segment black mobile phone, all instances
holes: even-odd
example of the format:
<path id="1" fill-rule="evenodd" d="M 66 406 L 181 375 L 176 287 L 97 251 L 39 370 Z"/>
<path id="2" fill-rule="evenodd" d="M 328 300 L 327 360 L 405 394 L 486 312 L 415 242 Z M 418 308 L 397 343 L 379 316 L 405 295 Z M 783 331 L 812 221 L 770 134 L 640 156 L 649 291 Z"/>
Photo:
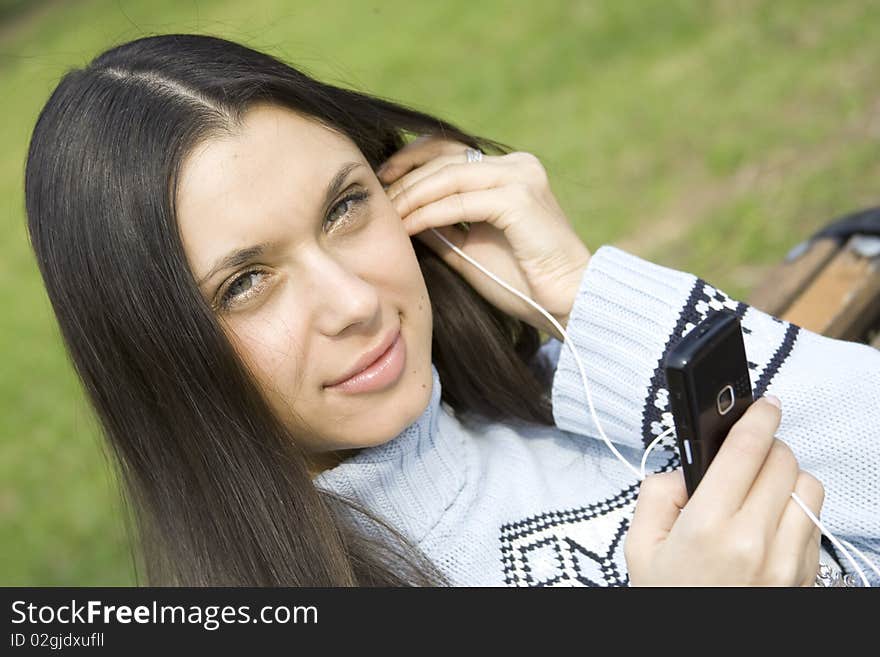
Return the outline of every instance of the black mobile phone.
<path id="1" fill-rule="evenodd" d="M 712 314 L 690 330 L 665 356 L 664 365 L 679 449 L 688 495 L 693 494 L 732 426 L 753 402 L 752 388 L 739 318 L 733 312 L 721 310 Z"/>

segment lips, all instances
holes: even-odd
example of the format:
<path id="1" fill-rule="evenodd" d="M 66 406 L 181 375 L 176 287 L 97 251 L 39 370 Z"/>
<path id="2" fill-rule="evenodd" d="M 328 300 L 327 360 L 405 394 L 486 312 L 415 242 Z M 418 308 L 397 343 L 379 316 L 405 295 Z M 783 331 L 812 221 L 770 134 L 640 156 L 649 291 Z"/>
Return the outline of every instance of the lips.
<path id="1" fill-rule="evenodd" d="M 352 368 L 347 373 L 331 382 L 325 383 L 323 387 L 328 387 L 336 385 L 345 381 L 365 370 L 383 356 L 394 343 L 400 331 L 399 326 L 386 335 L 379 345 L 368 351 L 360 357 Z"/>

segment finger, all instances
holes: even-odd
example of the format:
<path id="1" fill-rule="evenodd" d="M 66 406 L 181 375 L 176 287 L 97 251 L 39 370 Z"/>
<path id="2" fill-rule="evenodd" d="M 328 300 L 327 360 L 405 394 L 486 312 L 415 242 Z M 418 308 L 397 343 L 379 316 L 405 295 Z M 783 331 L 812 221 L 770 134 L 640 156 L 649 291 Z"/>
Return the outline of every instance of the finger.
<path id="1" fill-rule="evenodd" d="M 422 180 L 446 166 L 455 164 L 460 165 L 469 165 L 463 150 L 462 151 L 437 157 L 428 161 L 407 173 L 396 180 L 386 188 L 386 194 L 392 199 L 409 189 Z M 479 165 L 483 167 L 491 161 L 499 159 L 491 156 L 485 156 Z M 475 169 L 471 165 L 470 170 Z"/>
<path id="2" fill-rule="evenodd" d="M 739 420 L 732 426 L 718 452 L 694 493 L 690 502 L 691 506 L 703 509 L 701 513 L 729 517 L 740 509 L 762 467 L 775 439 L 774 434 L 780 423 L 782 411 L 762 397 L 752 403 Z"/>
<path id="3" fill-rule="evenodd" d="M 495 187 L 508 182 L 510 169 L 506 166 L 493 163 L 481 163 L 481 167 L 471 167 L 466 164 L 457 163 L 443 165 L 433 173 L 403 187 L 396 196 L 388 196 L 400 215 L 404 217 L 420 207 L 455 193 L 466 192 Z"/>
<path id="4" fill-rule="evenodd" d="M 391 182 L 415 168 L 422 165 L 432 159 L 445 155 L 453 155 L 457 153 L 463 153 L 468 146 L 461 142 L 442 138 L 436 135 L 429 134 L 420 136 L 404 146 L 389 157 L 377 170 L 377 176 L 384 182 Z"/>
<path id="5" fill-rule="evenodd" d="M 818 530 L 816 526 L 799 505 L 790 496 L 784 511 L 776 535 L 776 541 L 789 545 L 803 545 L 812 541 L 813 536 Z M 812 475 L 804 471 L 800 471 L 793 491 L 818 519 L 825 496 L 823 485 Z"/>
<path id="6" fill-rule="evenodd" d="M 682 470 L 680 468 L 673 471 L 648 475 L 642 481 L 627 540 L 628 546 L 635 553 L 664 539 L 672 529 L 687 501 L 687 491 Z"/>
<path id="7" fill-rule="evenodd" d="M 762 523 L 769 543 L 776 534 L 783 513 L 791 499 L 790 495 L 795 488 L 800 470 L 794 452 L 781 440 L 775 439 L 759 473 L 752 486 L 739 512 L 743 516 L 755 519 Z"/>
<path id="8" fill-rule="evenodd" d="M 536 176 L 529 168 L 534 160 L 523 160 L 523 153 L 518 152 L 500 156 L 483 155 L 479 163 L 479 168 L 473 168 L 473 163 L 467 161 L 466 154 L 467 147 L 463 144 L 456 150 L 452 150 L 427 161 L 399 177 L 385 187 L 386 193 L 392 199 L 399 195 L 401 191 L 410 188 L 420 181 L 449 165 L 460 165 L 468 171 L 478 171 L 492 164 L 499 171 L 503 167 L 515 174 L 519 172 L 527 171 L 529 176 Z M 520 178 L 524 177 L 521 173 Z"/>
<path id="9" fill-rule="evenodd" d="M 818 570 L 820 560 L 821 532 L 818 527 L 814 527 L 813 533 L 811 534 L 809 548 L 805 553 L 804 562 L 802 569 L 803 578 L 801 584 L 803 586 L 813 586 Z"/>
<path id="10" fill-rule="evenodd" d="M 504 210 L 507 206 L 510 195 L 503 186 L 494 188 L 453 194 L 419 208 L 402 219 L 406 231 L 411 236 L 434 227 L 447 226 L 463 221 L 474 222 L 485 221 L 504 231 L 507 226 Z"/>
<path id="11" fill-rule="evenodd" d="M 403 146 L 386 159 L 377 169 L 377 175 L 384 179 L 392 179 L 404 174 L 416 166 L 442 154 L 448 147 L 448 140 L 444 140 L 433 134 L 423 134 Z"/>
<path id="12" fill-rule="evenodd" d="M 777 583 L 783 585 L 798 584 L 808 578 L 814 578 L 818 564 L 818 545 L 817 528 L 799 505 L 790 496 L 775 536 L 770 546 L 767 564 Z M 807 472 L 800 471 L 793 491 L 818 518 L 824 499 L 824 490 L 820 482 Z"/>
<path id="13" fill-rule="evenodd" d="M 444 166 L 455 163 L 460 163 L 464 162 L 464 156 L 460 153 L 452 155 L 446 155 L 440 156 L 428 161 L 398 178 L 384 189 L 389 199 L 393 199 L 425 177 L 432 174 Z"/>
<path id="14" fill-rule="evenodd" d="M 461 163 L 464 158 L 460 155 L 456 156 L 444 155 L 429 161 L 419 166 L 400 177 L 385 188 L 386 195 L 392 200 L 423 178 L 432 174 L 444 166 L 453 163 Z"/>

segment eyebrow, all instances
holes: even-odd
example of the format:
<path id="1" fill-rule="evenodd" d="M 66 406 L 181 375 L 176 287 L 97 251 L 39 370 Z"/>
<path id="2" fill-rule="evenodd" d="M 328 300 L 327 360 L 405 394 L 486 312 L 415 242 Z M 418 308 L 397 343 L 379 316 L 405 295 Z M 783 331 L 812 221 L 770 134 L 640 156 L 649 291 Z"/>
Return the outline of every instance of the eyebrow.
<path id="1" fill-rule="evenodd" d="M 219 259 L 209 271 L 199 280 L 198 285 L 200 287 L 218 273 L 223 270 L 236 268 L 265 253 L 268 248 L 273 245 L 270 243 L 262 243 L 233 251 Z M 331 180 L 326 189 L 323 205 L 323 212 L 329 209 L 329 205 L 341 191 L 347 178 L 352 171 L 363 164 L 359 162 L 346 162 L 337 172 Z"/>

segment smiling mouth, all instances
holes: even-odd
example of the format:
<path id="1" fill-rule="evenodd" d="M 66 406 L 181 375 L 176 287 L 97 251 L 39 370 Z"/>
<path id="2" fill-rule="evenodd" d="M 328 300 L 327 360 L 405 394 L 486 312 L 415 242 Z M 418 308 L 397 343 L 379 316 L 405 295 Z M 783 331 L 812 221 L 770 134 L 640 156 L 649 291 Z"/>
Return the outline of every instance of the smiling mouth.
<path id="1" fill-rule="evenodd" d="M 355 367 L 342 377 L 332 382 L 324 384 L 325 389 L 338 385 L 364 373 L 375 365 L 388 351 L 394 344 L 400 334 L 401 328 L 399 324 L 397 329 L 387 334 L 381 345 L 368 353 L 367 358 L 362 358 Z M 368 357 L 370 362 L 366 362 Z"/>
<path id="2" fill-rule="evenodd" d="M 391 344 L 377 357 L 369 364 L 347 378 L 332 385 L 323 387 L 328 390 L 340 393 L 352 394 L 382 391 L 395 384 L 401 378 L 406 362 L 406 346 L 402 332 L 399 327 L 394 334 Z"/>

